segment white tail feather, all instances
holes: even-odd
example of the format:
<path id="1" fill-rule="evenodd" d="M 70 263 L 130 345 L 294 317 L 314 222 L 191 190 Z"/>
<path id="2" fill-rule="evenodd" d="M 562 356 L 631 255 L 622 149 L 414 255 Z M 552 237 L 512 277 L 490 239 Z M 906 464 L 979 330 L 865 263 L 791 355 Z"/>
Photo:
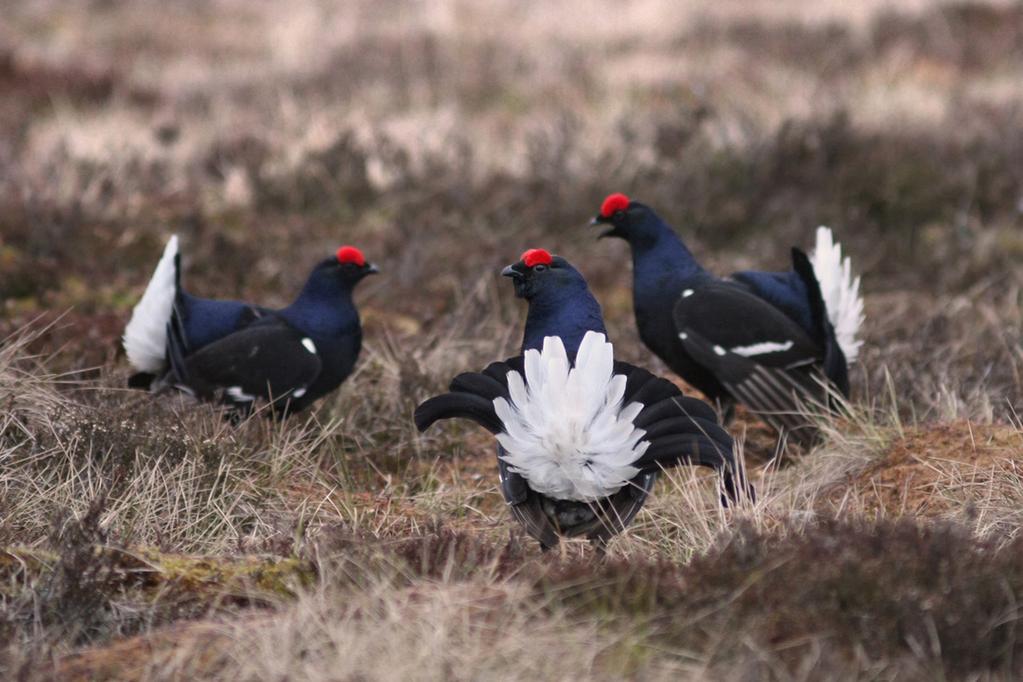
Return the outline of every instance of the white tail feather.
<path id="1" fill-rule="evenodd" d="M 864 319 L 864 304 L 859 292 L 860 277 L 853 277 L 850 257 L 842 257 L 841 245 L 834 241 L 830 228 L 822 226 L 816 230 L 816 246 L 811 259 L 815 274 L 819 283 L 829 318 L 836 332 L 836 336 L 848 363 L 852 364 L 856 359 L 862 342 L 857 335 Z"/>
<path id="2" fill-rule="evenodd" d="M 591 331 L 586 334 L 577 353 L 575 366 L 571 368 L 562 340 L 557 337 L 546 337 L 542 351 L 527 350 L 524 359 L 525 378 L 514 370 L 508 373 L 509 400 L 498 398 L 494 400 L 495 412 L 504 424 L 504 432 L 496 436 L 506 453 L 503 458 L 515 472 L 525 477 L 533 490 L 560 499 L 591 502 L 615 493 L 640 471 L 632 465 L 647 449 L 649 442 L 642 439 L 646 432 L 633 426 L 633 421 L 643 406 L 635 402 L 622 406 L 627 377 L 613 374 L 613 348 L 603 334 Z"/>
<path id="3" fill-rule="evenodd" d="M 176 234 L 168 240 L 161 258 L 142 297 L 134 308 L 132 315 L 123 335 L 123 344 L 130 364 L 138 371 L 155 373 L 164 368 L 167 343 L 166 326 L 172 314 L 176 290 L 175 258 L 178 252 L 178 240 Z"/>

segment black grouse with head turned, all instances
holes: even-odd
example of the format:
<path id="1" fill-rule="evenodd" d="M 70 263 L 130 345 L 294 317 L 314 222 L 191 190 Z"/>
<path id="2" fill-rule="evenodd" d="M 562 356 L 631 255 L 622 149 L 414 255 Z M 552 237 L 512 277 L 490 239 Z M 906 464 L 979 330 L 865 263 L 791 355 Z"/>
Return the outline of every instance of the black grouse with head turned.
<path id="1" fill-rule="evenodd" d="M 700 400 L 684 396 L 674 384 L 627 363 L 614 360 L 612 346 L 607 340 L 601 310 L 580 273 L 565 260 L 535 248 L 501 273 L 513 279 L 517 295 L 530 303 L 520 355 L 488 366 L 482 372 L 460 374 L 451 383 L 450 392 L 427 400 L 415 410 L 415 423 L 422 432 L 439 419 L 467 418 L 490 430 L 498 439 L 498 464 L 502 491 L 513 515 L 545 549 L 555 546 L 561 536 L 585 536 L 600 548 L 615 534 L 621 531 L 642 507 L 660 469 L 687 463 L 713 467 L 721 473 L 726 493 L 733 499 L 746 487 L 735 461 L 731 437 L 719 426 L 713 409 Z"/>
<path id="2" fill-rule="evenodd" d="M 180 287 L 180 259 L 176 236 L 170 239 L 158 266 L 125 331 L 123 340 L 128 359 L 137 372 L 129 381 L 130 386 L 158 391 L 170 386 L 207 400 L 221 401 L 247 414 L 258 400 L 273 401 L 273 413 L 281 416 L 300 411 L 336 388 L 350 375 L 360 351 L 362 334 L 359 316 L 352 297 L 353 288 L 367 275 L 378 272 L 355 246 L 342 246 L 335 255 L 317 264 L 296 300 L 284 309 L 274 310 L 241 302 L 206 299 L 190 295 Z"/>
<path id="3" fill-rule="evenodd" d="M 829 383 L 844 396 L 849 395 L 848 363 L 855 359 L 860 343 L 855 337 L 864 316 L 858 278 L 853 279 L 848 258 L 842 259 L 840 246 L 832 241 L 830 229 L 818 228 L 816 250 L 812 259 L 798 249 L 792 248 L 793 270 L 788 272 L 739 272 L 726 279 L 717 278 L 700 265 L 673 230 L 648 207 L 621 194 L 608 195 L 592 224 L 607 226 L 601 237 L 617 237 L 629 242 L 633 256 L 634 309 L 642 341 L 673 370 L 719 405 L 728 417 L 736 400 L 745 404 L 778 429 L 806 440 L 814 434 L 800 408 L 805 403 L 828 404 L 825 386 Z"/>

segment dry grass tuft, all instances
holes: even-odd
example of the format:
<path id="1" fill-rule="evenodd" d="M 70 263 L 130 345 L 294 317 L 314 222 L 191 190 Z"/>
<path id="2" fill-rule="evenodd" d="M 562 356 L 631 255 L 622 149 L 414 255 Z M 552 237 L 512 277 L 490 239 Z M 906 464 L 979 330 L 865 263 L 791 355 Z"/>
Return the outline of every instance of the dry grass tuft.
<path id="1" fill-rule="evenodd" d="M 996 536 L 1008 541 L 1015 537 L 1020 526 L 1021 500 L 1017 497 L 1023 491 L 1018 466 L 1018 454 L 1023 446 L 1023 434 L 1014 426 L 972 424 L 966 421 L 914 426 L 892 442 L 882 454 L 833 489 L 831 496 L 857 496 L 864 513 L 887 517 L 957 518 L 973 521 L 979 534 Z"/>
<path id="2" fill-rule="evenodd" d="M 581 678 L 603 679 L 1018 678 L 1017 603 L 1023 594 L 1018 532 L 1023 488 L 1018 472 L 1023 406 L 1023 164 L 1021 7 L 1006 2 L 704 3 L 632 0 L 628 3 L 294 2 L 284 6 L 228 0 L 157 6 L 123 0 L 14 3 L 0 17 L 0 521 L 0 674 L 6 679 L 272 679 Z M 584 224 L 611 190 L 654 204 L 716 272 L 787 267 L 790 245 L 807 246 L 815 225 L 830 224 L 863 277 L 869 324 L 847 417 L 822 423 L 825 439 L 811 450 L 777 452 L 772 434 L 747 414 L 734 424 L 759 501 L 720 510 L 713 478 L 695 469 L 666 473 L 646 509 L 600 563 L 581 542 L 542 556 L 512 523 L 498 491 L 492 440 L 466 424 L 445 424 L 420 437 L 409 419 L 414 406 L 460 372 L 509 355 L 518 344 L 523 310 L 495 273 L 527 247 L 542 246 L 572 258 L 592 283 L 622 358 L 665 372 L 635 335 L 624 247 L 594 240 Z M 214 408 L 127 391 L 118 336 L 168 234 L 181 234 L 188 290 L 281 305 L 298 289 L 309 265 L 344 242 L 358 244 L 385 272 L 358 292 L 367 343 L 356 374 L 311 413 L 281 425 L 256 418 L 234 428 Z"/>

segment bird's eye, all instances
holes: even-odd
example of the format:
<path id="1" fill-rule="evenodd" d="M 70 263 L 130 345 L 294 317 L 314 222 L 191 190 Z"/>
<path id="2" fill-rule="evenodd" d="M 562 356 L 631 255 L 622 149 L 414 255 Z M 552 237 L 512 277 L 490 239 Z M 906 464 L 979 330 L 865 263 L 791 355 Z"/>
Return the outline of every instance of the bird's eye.
<path id="1" fill-rule="evenodd" d="M 534 272 L 542 272 L 546 270 L 547 266 L 542 264 L 538 264 L 534 266 L 533 267 Z"/>
<path id="2" fill-rule="evenodd" d="M 620 220 L 624 218 L 624 211 L 620 210 L 619 210 L 615 212 L 613 216 L 613 220 Z"/>

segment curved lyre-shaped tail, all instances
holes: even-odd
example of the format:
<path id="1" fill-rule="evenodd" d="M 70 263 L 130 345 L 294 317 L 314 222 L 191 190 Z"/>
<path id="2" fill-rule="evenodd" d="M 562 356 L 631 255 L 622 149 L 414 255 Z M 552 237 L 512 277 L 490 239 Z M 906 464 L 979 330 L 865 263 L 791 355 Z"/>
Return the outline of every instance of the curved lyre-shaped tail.
<path id="1" fill-rule="evenodd" d="M 816 245 L 811 259 L 816 277 L 819 283 L 830 321 L 847 362 L 851 363 L 856 360 L 862 341 L 857 337 L 864 319 L 864 305 L 860 290 L 860 276 L 853 277 L 851 259 L 847 256 L 843 258 L 841 245 L 835 242 L 830 228 L 822 226 L 816 230 Z"/>
<path id="2" fill-rule="evenodd" d="M 674 384 L 633 365 L 612 360 L 603 335 L 595 335 L 591 343 L 584 342 L 572 368 L 562 349 L 552 342 L 542 353 L 491 364 L 481 373 L 462 373 L 451 382 L 450 392 L 428 399 L 417 408 L 413 419 L 421 432 L 440 419 L 467 418 L 495 434 L 504 448 L 502 459 L 535 490 L 556 499 L 591 501 L 612 495 L 643 473 L 686 464 L 713 467 L 722 475 L 726 491 L 733 501 L 752 494 L 736 461 L 731 437 L 719 424 L 714 410 L 698 399 L 685 396 Z"/>
<path id="3" fill-rule="evenodd" d="M 123 334 L 123 344 L 129 362 L 136 371 L 156 374 L 165 368 L 167 348 L 167 326 L 171 318 L 179 281 L 178 272 L 179 263 L 178 240 L 176 235 L 170 238 L 142 297 L 136 305 Z"/>

